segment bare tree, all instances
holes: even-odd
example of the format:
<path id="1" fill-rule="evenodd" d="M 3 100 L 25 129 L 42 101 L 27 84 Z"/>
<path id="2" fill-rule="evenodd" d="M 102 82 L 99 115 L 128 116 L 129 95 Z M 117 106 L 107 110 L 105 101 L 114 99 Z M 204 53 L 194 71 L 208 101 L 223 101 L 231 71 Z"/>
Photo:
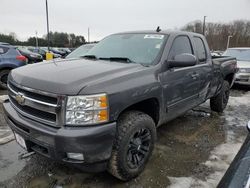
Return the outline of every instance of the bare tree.
<path id="1" fill-rule="evenodd" d="M 230 40 L 230 47 L 249 47 L 250 45 L 250 21 L 246 20 L 236 20 L 236 21 L 229 23 L 207 23 L 206 26 L 206 37 L 211 49 L 214 50 L 225 50 L 227 45 L 227 41 L 229 36 L 232 36 Z M 201 25 L 202 27 L 201 21 L 195 21 L 190 23 L 189 23 L 185 26 L 181 30 L 196 32 L 197 33 L 201 33 Z"/>

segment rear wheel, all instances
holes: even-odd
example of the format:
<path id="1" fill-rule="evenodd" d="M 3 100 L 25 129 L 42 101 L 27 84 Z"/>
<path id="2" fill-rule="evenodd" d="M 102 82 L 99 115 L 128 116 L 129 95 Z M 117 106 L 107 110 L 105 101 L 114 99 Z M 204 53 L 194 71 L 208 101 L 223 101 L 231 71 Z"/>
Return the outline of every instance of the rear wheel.
<path id="1" fill-rule="evenodd" d="M 138 176 L 144 169 L 148 160 L 151 155 L 153 150 L 156 137 L 156 131 L 155 124 L 152 118 L 148 115 L 141 112 L 136 111 L 132 111 L 126 113 L 119 118 L 116 138 L 113 148 L 111 158 L 109 162 L 108 171 L 113 175 L 119 179 L 125 181 L 127 181 L 133 178 Z"/>
<path id="2" fill-rule="evenodd" d="M 230 85 L 228 81 L 224 81 L 220 92 L 217 96 L 211 98 L 210 101 L 210 106 L 213 111 L 219 112 L 223 112 L 227 105 L 229 99 L 230 91 Z"/>
<path id="3" fill-rule="evenodd" d="M 8 77 L 10 70 L 6 69 L 5 70 L 1 70 L 0 73 L 0 88 L 3 89 L 7 89 L 7 85 Z"/>

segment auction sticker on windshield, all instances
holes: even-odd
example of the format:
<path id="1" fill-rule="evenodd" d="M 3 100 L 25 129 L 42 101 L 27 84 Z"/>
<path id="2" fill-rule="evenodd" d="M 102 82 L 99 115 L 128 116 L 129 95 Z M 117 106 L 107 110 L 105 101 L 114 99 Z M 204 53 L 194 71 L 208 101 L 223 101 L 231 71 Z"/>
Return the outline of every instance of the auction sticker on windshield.
<path id="1" fill-rule="evenodd" d="M 20 146 L 26 150 L 27 150 L 26 144 L 24 139 L 18 134 L 14 132 L 15 137 L 17 142 Z"/>
<path id="2" fill-rule="evenodd" d="M 164 35 L 152 34 L 148 34 L 144 36 L 144 39 L 163 39 L 164 37 Z"/>

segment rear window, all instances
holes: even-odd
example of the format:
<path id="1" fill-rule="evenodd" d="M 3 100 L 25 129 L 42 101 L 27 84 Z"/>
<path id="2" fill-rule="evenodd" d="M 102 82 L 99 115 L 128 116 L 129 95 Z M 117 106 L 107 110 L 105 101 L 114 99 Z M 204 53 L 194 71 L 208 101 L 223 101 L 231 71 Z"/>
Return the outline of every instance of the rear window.
<path id="1" fill-rule="evenodd" d="M 0 54 L 5 54 L 8 50 L 10 48 L 4 47 L 0 47 Z"/>
<path id="2" fill-rule="evenodd" d="M 206 52 L 204 43 L 202 39 L 198 37 L 194 37 L 194 42 L 195 48 L 197 55 L 198 58 L 200 62 L 202 62 L 206 60 Z"/>

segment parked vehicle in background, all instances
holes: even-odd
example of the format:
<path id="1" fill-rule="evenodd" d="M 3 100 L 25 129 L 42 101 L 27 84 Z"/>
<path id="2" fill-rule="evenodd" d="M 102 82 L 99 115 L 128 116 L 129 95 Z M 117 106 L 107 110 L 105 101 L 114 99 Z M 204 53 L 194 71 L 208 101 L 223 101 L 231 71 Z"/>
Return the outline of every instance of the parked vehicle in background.
<path id="1" fill-rule="evenodd" d="M 0 42 L 0 45 L 11 45 L 8 43 L 4 42 Z"/>
<path id="2" fill-rule="evenodd" d="M 68 55 L 65 57 L 66 59 L 73 58 L 79 58 L 84 56 L 89 50 L 95 46 L 95 44 L 85 44 L 79 47 L 73 51 Z"/>
<path id="3" fill-rule="evenodd" d="M 25 56 L 21 55 L 20 53 L 15 47 L 5 43 L 6 44 L 0 44 L 0 88 L 2 89 L 6 89 L 7 87 L 7 85 L 8 75 L 11 70 L 15 68 L 20 67 L 27 64 L 28 60 Z"/>
<path id="4" fill-rule="evenodd" d="M 238 74 L 237 72 L 236 77 L 235 84 L 247 85 L 250 86 L 250 47 L 248 48 L 231 48 L 227 49 L 223 55 L 224 56 L 228 56 L 235 57 L 237 60 L 237 65 L 239 69 Z"/>
<path id="5" fill-rule="evenodd" d="M 29 50 L 35 53 L 40 54 L 43 58 L 44 61 L 46 58 L 46 50 L 40 48 L 32 47 L 28 47 L 28 51 Z"/>
<path id="6" fill-rule="evenodd" d="M 70 54 L 71 52 L 72 51 L 68 48 L 57 48 L 60 50 L 66 53 L 66 55 Z"/>
<path id="7" fill-rule="evenodd" d="M 43 56 L 37 53 L 35 53 L 29 50 L 25 47 L 22 47 L 21 46 L 17 47 L 17 48 L 21 54 L 27 58 L 28 59 L 28 63 L 31 64 L 31 63 L 35 63 L 43 61 Z"/>
<path id="8" fill-rule="evenodd" d="M 217 57 L 215 56 L 219 57 L 217 56 L 222 56 L 223 52 L 219 51 L 211 51 L 211 55 Z"/>
<path id="9" fill-rule="evenodd" d="M 29 152 L 34 151 L 44 156 L 64 162 L 88 171 L 97 171 L 108 170 L 111 174 L 120 179 L 126 181 L 138 176 L 144 169 L 152 153 L 156 139 L 156 128 L 177 117 L 210 99 L 210 106 L 213 111 L 222 112 L 226 108 L 229 98 L 230 89 L 233 83 L 236 70 L 236 59 L 229 57 L 212 58 L 205 37 L 197 33 L 166 31 L 159 32 L 153 31 L 139 31 L 114 34 L 104 39 L 93 47 L 82 58 L 60 60 L 55 63 L 51 62 L 43 64 L 34 64 L 14 70 L 9 74 L 9 98 L 3 104 L 7 122 L 15 134 L 19 144 Z"/>
<path id="10" fill-rule="evenodd" d="M 50 48 L 50 52 L 48 49 L 48 47 L 41 47 L 39 48 L 45 52 L 45 56 L 44 60 L 46 60 L 46 53 L 48 52 L 52 53 L 53 54 L 53 58 L 59 58 L 63 57 L 59 54 L 52 52 Z"/>
<path id="11" fill-rule="evenodd" d="M 72 52 L 77 48 L 72 48 L 74 47 L 68 49 L 72 50 L 70 51 Z"/>
<path id="12" fill-rule="evenodd" d="M 221 180 L 217 187 L 220 188 L 241 188 L 239 187 L 245 188 L 249 188 L 250 186 L 250 171 L 249 173 L 250 167 L 250 121 L 249 121 L 247 126 L 248 130 L 249 133 L 237 155 L 235 157 L 230 166 Z"/>
<path id="13" fill-rule="evenodd" d="M 48 48 L 49 47 L 41 47 L 42 50 L 45 50 L 46 54 L 48 52 L 52 53 L 53 54 L 53 58 L 60 58 L 63 56 L 57 53 L 54 53 L 51 49 L 51 47 L 49 52 Z M 46 58 L 45 57 L 45 59 L 46 59 Z"/>
<path id="14" fill-rule="evenodd" d="M 52 47 L 54 48 L 50 48 L 51 52 L 55 53 L 53 54 L 57 54 L 61 55 L 62 58 L 66 56 L 68 54 L 64 51 L 58 49 L 60 48 L 58 48 Z"/>

